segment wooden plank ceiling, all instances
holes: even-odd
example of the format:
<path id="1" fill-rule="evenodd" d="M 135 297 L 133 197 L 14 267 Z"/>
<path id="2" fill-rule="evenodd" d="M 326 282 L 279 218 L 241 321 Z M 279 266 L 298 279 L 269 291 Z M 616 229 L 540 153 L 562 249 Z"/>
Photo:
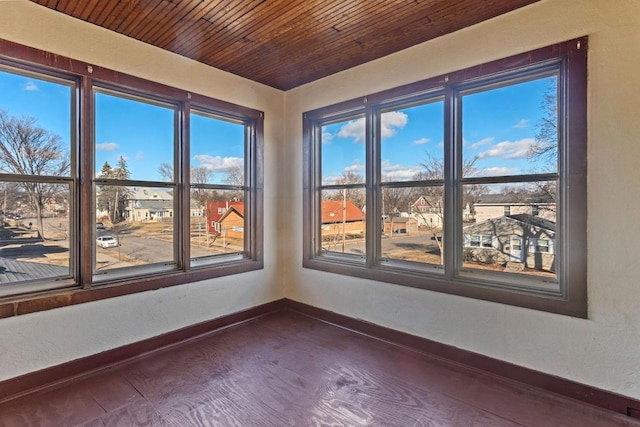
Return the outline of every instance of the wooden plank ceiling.
<path id="1" fill-rule="evenodd" d="M 36 3 L 74 17 L 229 72 L 278 89 L 287 90 L 497 16 L 539 0 L 82 0 L 31 0 Z"/>

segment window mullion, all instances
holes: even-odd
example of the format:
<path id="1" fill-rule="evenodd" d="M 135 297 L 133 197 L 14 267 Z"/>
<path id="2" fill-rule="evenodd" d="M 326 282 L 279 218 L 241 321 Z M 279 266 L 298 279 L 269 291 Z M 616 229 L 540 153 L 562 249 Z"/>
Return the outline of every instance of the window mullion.
<path id="1" fill-rule="evenodd" d="M 174 147 L 175 169 L 177 172 L 173 178 L 178 180 L 176 187 L 177 195 L 174 199 L 174 211 L 177 215 L 177 222 L 174 233 L 174 258 L 177 263 L 178 269 L 190 270 L 190 251 L 191 227 L 190 220 L 191 216 L 190 187 L 190 146 L 189 142 L 190 114 L 190 104 L 188 101 L 180 104 L 178 111 L 176 111 L 176 132 Z"/>
<path id="2" fill-rule="evenodd" d="M 381 255 L 381 187 L 380 189 L 381 175 L 380 114 L 380 110 L 367 106 L 365 116 L 366 128 L 365 133 L 366 149 L 365 147 L 366 174 L 366 263 L 369 268 L 380 263 Z"/>
<path id="3" fill-rule="evenodd" d="M 445 87 L 444 108 L 444 202 L 443 234 L 445 279 L 451 280 L 458 268 L 457 243 L 461 241 L 458 237 L 457 226 L 458 222 L 456 213 L 459 196 L 459 179 L 461 168 L 461 138 L 461 106 L 456 92 L 452 86 L 448 85 Z"/>
<path id="4" fill-rule="evenodd" d="M 78 282 L 85 289 L 92 287 L 93 275 L 93 259 L 96 248 L 94 244 L 95 238 L 94 222 L 96 209 L 94 195 L 94 183 L 93 179 L 95 175 L 94 167 L 95 163 L 93 146 L 95 145 L 94 138 L 94 109 L 92 81 L 89 77 L 85 76 L 81 78 L 79 102 L 80 127 L 79 142 L 80 151 L 79 168 L 80 183 L 78 190 L 79 204 L 78 202 L 79 212 L 76 211 L 74 227 L 74 240 L 78 258 L 77 259 L 78 266 L 75 271 L 79 273 Z M 81 242 L 92 242 L 91 245 L 81 244 Z"/>

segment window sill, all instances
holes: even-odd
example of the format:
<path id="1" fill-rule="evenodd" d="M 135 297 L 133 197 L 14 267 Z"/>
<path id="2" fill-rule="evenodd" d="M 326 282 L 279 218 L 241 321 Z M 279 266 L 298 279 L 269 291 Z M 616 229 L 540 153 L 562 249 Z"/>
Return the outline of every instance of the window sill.
<path id="1" fill-rule="evenodd" d="M 18 295 L 0 299 L 0 318 L 4 318 L 42 311 L 110 298 L 122 296 L 174 286 L 263 269 L 264 265 L 263 260 L 258 261 L 244 259 L 234 262 L 228 262 L 223 265 L 218 265 L 214 268 L 201 268 L 192 270 L 188 272 L 178 271 L 152 275 L 133 277 L 129 276 L 126 280 L 105 282 L 88 289 L 77 287 L 52 290 L 53 291 Z"/>

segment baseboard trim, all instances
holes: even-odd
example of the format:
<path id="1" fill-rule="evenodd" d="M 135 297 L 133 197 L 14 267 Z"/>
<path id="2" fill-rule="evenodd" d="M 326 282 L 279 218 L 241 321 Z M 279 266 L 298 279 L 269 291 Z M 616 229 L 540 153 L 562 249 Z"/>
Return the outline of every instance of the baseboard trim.
<path id="1" fill-rule="evenodd" d="M 289 310 L 362 334 L 395 344 L 411 348 L 434 357 L 511 380 L 608 410 L 614 411 L 635 418 L 640 418 L 640 401 L 621 395 L 472 352 L 417 336 L 402 332 L 288 299 L 281 299 L 245 310 L 120 347 L 6 380 L 0 382 L 0 403 L 27 394 L 54 387 L 136 359 L 157 351 L 162 351 L 207 334 L 279 311 Z"/>
<path id="2" fill-rule="evenodd" d="M 173 346 L 209 333 L 242 323 L 286 308 L 287 303 L 283 298 L 245 310 L 186 327 L 154 337 L 54 366 L 6 380 L 0 382 L 0 403 L 16 398 L 20 396 L 63 384 L 122 363 L 128 362 L 156 351 L 164 350 Z"/>
<path id="3" fill-rule="evenodd" d="M 411 348 L 421 352 L 441 359 L 485 372 L 579 401 L 636 418 L 634 414 L 640 415 L 640 401 L 621 395 L 510 363 L 459 348 L 381 326 L 295 301 L 286 299 L 287 309 L 369 336 L 395 344 Z"/>

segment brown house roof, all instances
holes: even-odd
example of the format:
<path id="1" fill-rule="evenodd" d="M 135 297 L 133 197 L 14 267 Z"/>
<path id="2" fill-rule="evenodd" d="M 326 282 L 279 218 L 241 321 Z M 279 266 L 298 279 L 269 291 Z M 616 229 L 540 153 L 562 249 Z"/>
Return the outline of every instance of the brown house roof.
<path id="1" fill-rule="evenodd" d="M 322 203 L 322 223 L 335 223 L 343 221 L 343 203 L 346 210 L 345 221 L 347 222 L 364 221 L 365 215 L 363 211 L 349 201 L 344 202 L 343 201 L 323 200 Z"/>

